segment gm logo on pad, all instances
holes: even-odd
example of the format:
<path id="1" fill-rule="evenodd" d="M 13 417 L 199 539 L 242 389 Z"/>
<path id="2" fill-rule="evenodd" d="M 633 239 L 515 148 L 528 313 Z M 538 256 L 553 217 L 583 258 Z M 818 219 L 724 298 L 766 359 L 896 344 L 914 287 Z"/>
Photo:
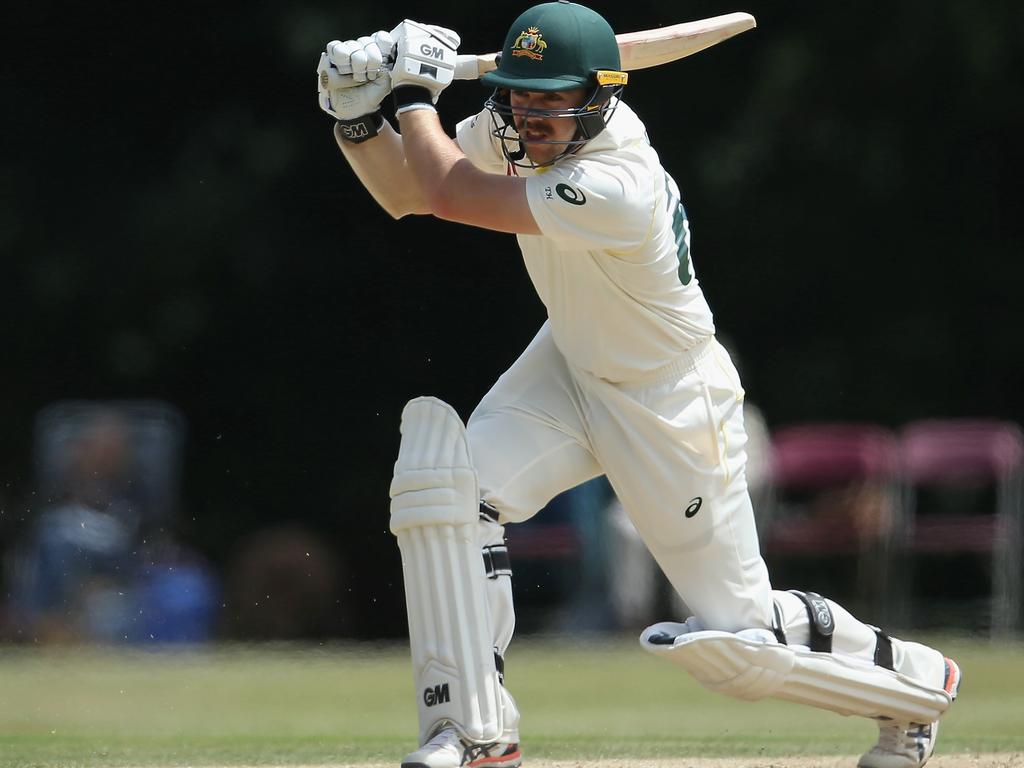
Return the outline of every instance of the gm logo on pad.
<path id="1" fill-rule="evenodd" d="M 437 685 L 432 688 L 428 686 L 424 691 L 423 696 L 423 700 L 427 707 L 431 707 L 437 704 L 450 702 L 449 684 L 445 684 Z"/>

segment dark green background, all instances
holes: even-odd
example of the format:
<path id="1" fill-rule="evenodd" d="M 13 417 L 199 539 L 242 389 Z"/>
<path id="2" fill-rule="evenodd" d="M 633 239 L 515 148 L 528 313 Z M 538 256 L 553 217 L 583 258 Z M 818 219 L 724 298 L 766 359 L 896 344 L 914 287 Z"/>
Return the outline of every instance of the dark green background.
<path id="1" fill-rule="evenodd" d="M 6 11 L 2 26 L 3 158 L 0 168 L 0 322 L 4 331 L 0 385 L 0 531 L 11 537 L 32 509 L 31 423 L 39 408 L 60 397 L 156 397 L 178 405 L 189 421 L 183 534 L 217 562 L 241 534 L 286 518 L 305 522 L 351 560 L 350 598 L 359 634 L 393 632 L 402 612 L 398 556 L 387 529 L 387 494 L 402 404 L 413 395 L 437 394 L 466 415 L 544 319 L 511 237 L 426 219 L 394 222 L 375 206 L 343 162 L 315 98 L 315 67 L 324 42 L 391 27 L 405 16 L 452 27 L 463 35 L 463 53 L 496 50 L 521 6 L 443 1 L 429 3 L 227 2 L 33 4 Z M 721 329 L 737 353 L 748 392 L 773 425 L 804 420 L 857 419 L 894 426 L 923 416 L 990 416 L 1023 420 L 1021 167 L 1024 6 L 1015 1 L 907 0 L 895 3 L 775 3 L 750 1 L 744 6 L 707 2 L 594 2 L 616 30 L 631 31 L 743 9 L 757 15 L 760 28 L 686 61 L 634 74 L 625 93 L 681 188 L 692 221 L 694 262 Z M 447 126 L 480 106 L 486 91 L 475 83 L 456 83 L 440 100 Z"/>

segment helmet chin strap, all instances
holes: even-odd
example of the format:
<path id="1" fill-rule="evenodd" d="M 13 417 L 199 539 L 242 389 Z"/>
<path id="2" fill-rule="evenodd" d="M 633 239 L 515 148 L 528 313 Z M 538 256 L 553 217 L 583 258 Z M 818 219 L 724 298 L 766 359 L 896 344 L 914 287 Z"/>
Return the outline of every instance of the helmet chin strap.
<path id="1" fill-rule="evenodd" d="M 520 138 L 517 133 L 517 141 L 519 148 L 518 150 L 513 152 L 506 150 L 508 158 L 514 162 L 520 162 L 526 155 L 526 149 L 521 137 Z"/>

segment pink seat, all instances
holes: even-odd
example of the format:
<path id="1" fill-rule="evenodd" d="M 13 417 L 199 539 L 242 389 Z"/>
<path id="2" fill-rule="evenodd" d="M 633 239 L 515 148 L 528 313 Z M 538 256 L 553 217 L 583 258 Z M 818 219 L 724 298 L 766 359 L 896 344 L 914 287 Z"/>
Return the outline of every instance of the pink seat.
<path id="1" fill-rule="evenodd" d="M 832 483 L 872 477 L 891 478 L 898 467 L 897 444 L 891 432 L 881 426 L 844 423 L 825 423 L 792 426 L 777 430 L 773 436 L 775 480 L 789 486 L 822 487 Z"/>
<path id="2" fill-rule="evenodd" d="M 897 442 L 890 432 L 879 426 L 841 423 L 796 425 L 778 430 L 773 437 L 773 477 L 779 496 L 802 495 L 807 500 L 801 505 L 789 505 L 789 511 L 778 508 L 766 533 L 766 548 L 781 553 L 818 552 L 859 552 L 867 540 L 884 538 L 893 527 L 898 513 L 896 496 L 893 492 L 898 464 Z"/>
<path id="3" fill-rule="evenodd" d="M 929 420 L 916 422 L 905 427 L 901 437 L 901 456 L 904 474 L 914 482 L 936 482 L 942 484 L 952 484 L 968 480 L 988 480 L 1005 477 L 1019 471 L 1024 457 L 1024 444 L 1020 427 L 1012 422 L 985 420 Z"/>
<path id="4" fill-rule="evenodd" d="M 1024 437 L 1019 426 L 1010 422 L 991 420 L 925 420 L 906 425 L 901 437 L 902 470 L 907 487 L 906 502 L 908 513 L 906 544 L 908 551 L 918 558 L 940 554 L 979 554 L 991 557 L 991 611 L 993 632 L 999 634 L 1013 633 L 1019 622 L 1021 607 L 1021 478 L 1024 465 Z M 927 490 L 950 497 L 959 490 L 989 488 L 992 501 L 986 509 L 933 509 L 921 500 Z"/>
<path id="5" fill-rule="evenodd" d="M 843 570 L 854 570 L 855 595 L 879 619 L 887 612 L 885 583 L 889 575 L 895 533 L 902 527 L 898 478 L 898 442 L 890 431 L 878 425 L 847 423 L 812 423 L 780 428 L 773 435 L 773 479 L 776 499 L 769 509 L 759 513 L 762 547 L 773 568 L 783 572 L 797 561 L 815 559 L 838 578 Z M 812 585 L 777 585 L 816 588 Z"/>

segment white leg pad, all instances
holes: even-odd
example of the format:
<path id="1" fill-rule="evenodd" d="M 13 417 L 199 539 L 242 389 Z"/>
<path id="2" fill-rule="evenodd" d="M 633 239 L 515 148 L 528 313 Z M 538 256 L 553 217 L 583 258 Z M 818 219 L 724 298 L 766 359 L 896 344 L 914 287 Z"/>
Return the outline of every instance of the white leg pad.
<path id="1" fill-rule="evenodd" d="M 490 615 L 485 592 L 486 574 L 476 534 L 479 514 L 479 491 L 463 423 L 452 408 L 436 398 L 418 398 L 407 403 L 402 416 L 402 438 L 391 489 L 391 530 L 397 537 L 401 552 L 420 729 L 421 745 L 441 722 L 452 723 L 470 740 L 482 742 L 496 741 L 503 732 L 501 686 L 495 664 Z"/>
<path id="2" fill-rule="evenodd" d="M 641 644 L 644 649 L 682 666 L 707 688 L 739 699 L 754 700 L 770 697 L 796 702 L 847 715 L 892 719 L 903 722 L 928 723 L 937 720 L 953 701 L 944 690 L 931 688 L 903 675 L 853 657 L 809 651 L 806 647 L 781 645 L 768 630 L 747 630 L 739 634 L 717 631 L 688 632 L 685 624 L 665 622 L 648 627 L 641 635 Z"/>

